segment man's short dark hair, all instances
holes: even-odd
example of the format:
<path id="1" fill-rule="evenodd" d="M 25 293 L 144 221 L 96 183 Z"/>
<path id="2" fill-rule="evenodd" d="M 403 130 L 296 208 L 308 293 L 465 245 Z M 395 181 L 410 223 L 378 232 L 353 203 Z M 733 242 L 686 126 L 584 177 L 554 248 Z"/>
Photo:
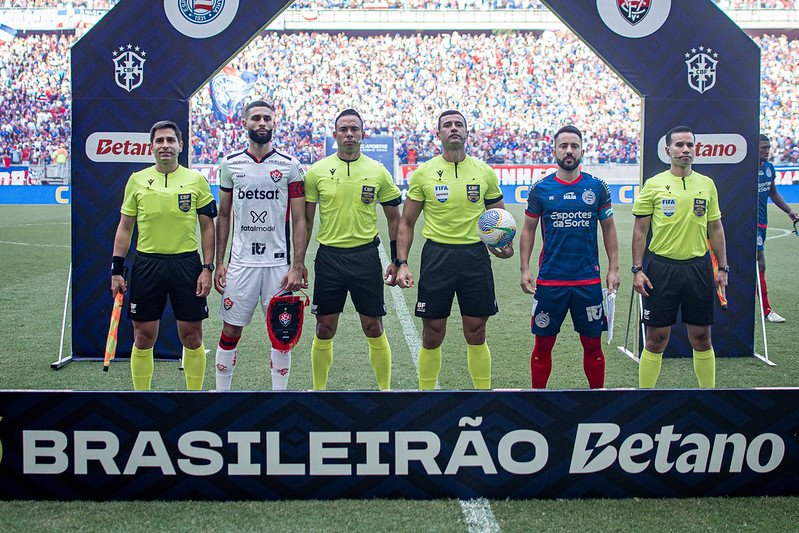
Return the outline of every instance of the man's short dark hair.
<path id="1" fill-rule="evenodd" d="M 160 129 L 169 128 L 174 131 L 176 136 L 179 143 L 182 142 L 182 133 L 180 129 L 175 122 L 167 120 L 157 121 L 151 128 L 150 131 L 150 143 L 152 144 L 154 137 L 156 131 Z"/>
<path id="2" fill-rule="evenodd" d="M 274 114 L 275 110 L 273 105 L 262 100 L 256 100 L 247 105 L 244 111 L 245 118 L 247 118 L 249 112 L 252 108 L 259 107 L 265 107 L 270 109 Z"/>
<path id="3" fill-rule="evenodd" d="M 334 128 L 338 128 L 337 127 L 338 120 L 345 116 L 354 116 L 358 118 L 361 123 L 361 129 L 363 129 L 364 122 L 362 118 L 359 113 L 355 110 L 350 108 L 351 109 L 346 109 L 339 114 L 336 118 L 334 122 Z"/>
<path id="4" fill-rule="evenodd" d="M 583 138 L 580 130 L 576 127 L 572 125 L 567 125 L 560 128 L 555 134 L 553 140 L 554 144 L 557 144 L 557 137 L 563 133 L 572 133 L 577 135 L 580 139 L 581 143 Z"/>
<path id="5" fill-rule="evenodd" d="M 465 127 L 467 123 L 465 116 L 459 111 L 450 109 L 451 110 L 446 110 L 442 112 L 439 116 L 437 120 L 437 129 L 440 129 L 441 125 L 441 119 L 447 116 L 452 115 L 458 115 L 462 117 L 464 122 Z"/>
<path id="6" fill-rule="evenodd" d="M 759 142 L 765 142 L 770 143 L 770 138 L 766 135 L 761 133 L 759 136 Z"/>
<path id="7" fill-rule="evenodd" d="M 670 145 L 673 134 L 678 133 L 691 133 L 695 137 L 693 130 L 689 126 L 679 125 L 674 127 L 666 133 L 666 146 Z"/>

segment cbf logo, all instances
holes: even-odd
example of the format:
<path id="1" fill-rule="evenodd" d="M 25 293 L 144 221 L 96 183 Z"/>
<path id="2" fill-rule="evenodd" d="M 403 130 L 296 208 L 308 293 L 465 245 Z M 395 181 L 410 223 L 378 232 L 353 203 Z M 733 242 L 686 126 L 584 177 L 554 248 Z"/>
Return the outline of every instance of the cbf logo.
<path id="1" fill-rule="evenodd" d="M 191 197 L 191 193 L 187 193 L 185 194 L 178 194 L 178 207 L 180 211 L 185 212 L 189 212 L 192 202 Z"/>
<path id="2" fill-rule="evenodd" d="M 467 199 L 472 203 L 477 203 L 480 198 L 480 185 L 476 184 L 471 185 L 467 185 Z"/>
<path id="3" fill-rule="evenodd" d="M 702 94 L 710 89 L 715 85 L 716 79 L 718 53 L 709 48 L 701 46 L 698 48 L 692 48 L 690 52 L 685 52 L 688 79 L 688 83 L 691 88 Z"/>
<path id="4" fill-rule="evenodd" d="M 375 199 L 375 186 L 367 186 L 363 185 L 362 188 L 362 192 L 361 199 L 364 204 L 368 205 L 373 203 Z"/>
<path id="5" fill-rule="evenodd" d="M 113 59 L 115 74 L 115 81 L 118 86 L 130 92 L 140 86 L 143 82 L 144 66 L 146 53 L 137 46 L 133 47 L 130 43 L 126 46 L 121 46 L 116 50 L 113 51 Z"/>
<path id="6" fill-rule="evenodd" d="M 706 206 L 707 200 L 703 198 L 695 198 L 694 200 L 693 213 L 698 217 L 703 217 L 706 212 Z"/>
<path id="7" fill-rule="evenodd" d="M 619 12 L 630 24 L 635 25 L 642 21 L 646 16 L 649 13 L 651 0 L 617 0 Z"/>

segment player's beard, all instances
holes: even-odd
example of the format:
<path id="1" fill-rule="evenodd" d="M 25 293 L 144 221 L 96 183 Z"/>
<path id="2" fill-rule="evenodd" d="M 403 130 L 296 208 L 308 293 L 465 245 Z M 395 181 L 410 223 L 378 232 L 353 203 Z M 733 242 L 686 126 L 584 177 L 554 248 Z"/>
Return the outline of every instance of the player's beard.
<path id="1" fill-rule="evenodd" d="M 263 135 L 259 135 L 257 131 L 249 129 L 248 132 L 249 139 L 256 143 L 264 145 L 271 142 L 272 138 L 273 130 L 271 129 L 267 130 L 267 133 Z"/>
<path id="2" fill-rule="evenodd" d="M 577 157 L 573 157 L 573 162 L 568 164 L 562 159 L 556 158 L 557 165 L 567 171 L 571 171 L 577 169 L 581 162 L 581 158 Z"/>

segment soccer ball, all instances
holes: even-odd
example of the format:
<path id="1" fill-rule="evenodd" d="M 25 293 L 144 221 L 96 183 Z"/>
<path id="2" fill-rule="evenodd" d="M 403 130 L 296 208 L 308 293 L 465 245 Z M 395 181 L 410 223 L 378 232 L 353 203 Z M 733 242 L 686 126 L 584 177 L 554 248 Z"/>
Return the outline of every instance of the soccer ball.
<path id="1" fill-rule="evenodd" d="M 493 208 L 485 211 L 480 217 L 477 224 L 478 234 L 481 241 L 490 247 L 503 247 L 511 243 L 516 233 L 517 226 L 513 217 L 507 210 L 499 208 Z"/>

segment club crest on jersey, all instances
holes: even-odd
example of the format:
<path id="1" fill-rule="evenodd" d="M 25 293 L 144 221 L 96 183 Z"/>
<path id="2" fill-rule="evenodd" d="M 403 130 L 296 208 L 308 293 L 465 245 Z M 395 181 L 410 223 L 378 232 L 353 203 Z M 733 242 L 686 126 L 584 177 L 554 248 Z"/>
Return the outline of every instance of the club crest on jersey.
<path id="1" fill-rule="evenodd" d="M 692 48 L 690 52 L 685 52 L 685 63 L 687 67 L 688 84 L 693 89 L 702 94 L 712 88 L 715 84 L 716 80 L 717 61 L 718 53 L 701 45 L 699 48 Z"/>
<path id="2" fill-rule="evenodd" d="M 138 46 L 132 47 L 129 43 L 127 47 L 121 46 L 116 50 L 113 51 L 113 56 L 112 60 L 114 64 L 115 81 L 117 85 L 128 92 L 130 92 L 140 86 L 143 82 L 144 66 L 146 53 Z"/>
<path id="3" fill-rule="evenodd" d="M 706 206 L 707 200 L 702 198 L 694 198 L 693 213 L 698 217 L 703 217 L 706 212 Z"/>
<path id="4" fill-rule="evenodd" d="M 472 184 L 466 186 L 467 198 L 471 203 L 477 203 L 480 199 L 480 184 Z"/>
<path id="5" fill-rule="evenodd" d="M 620 14 L 632 25 L 636 25 L 644 19 L 650 10 L 650 6 L 653 0 L 617 0 L 617 4 Z"/>
<path id="6" fill-rule="evenodd" d="M 666 199 L 661 199 L 661 209 L 664 215 L 668 217 L 672 216 L 676 211 L 676 200 L 672 198 Z"/>
<path id="7" fill-rule="evenodd" d="M 191 205 L 191 193 L 185 193 L 183 194 L 178 194 L 178 208 L 183 212 L 189 212 Z"/>
<path id="8" fill-rule="evenodd" d="M 282 172 L 279 170 L 275 169 L 270 172 L 270 176 L 274 182 L 278 183 L 283 176 Z"/>
<path id="9" fill-rule="evenodd" d="M 363 185 L 362 190 L 361 199 L 363 203 L 368 205 L 373 203 L 375 200 L 375 186 L 369 186 Z"/>
<path id="10" fill-rule="evenodd" d="M 233 307 L 234 303 L 229 297 L 225 297 L 223 301 L 223 303 L 225 310 L 229 310 Z"/>
<path id="11" fill-rule="evenodd" d="M 596 196 L 594 192 L 590 190 L 585 190 L 582 195 L 582 199 L 585 204 L 589 205 L 593 205 L 596 201 Z"/>
<path id="12" fill-rule="evenodd" d="M 434 188 L 435 198 L 441 203 L 446 202 L 449 196 L 449 189 L 448 185 L 436 185 Z"/>

